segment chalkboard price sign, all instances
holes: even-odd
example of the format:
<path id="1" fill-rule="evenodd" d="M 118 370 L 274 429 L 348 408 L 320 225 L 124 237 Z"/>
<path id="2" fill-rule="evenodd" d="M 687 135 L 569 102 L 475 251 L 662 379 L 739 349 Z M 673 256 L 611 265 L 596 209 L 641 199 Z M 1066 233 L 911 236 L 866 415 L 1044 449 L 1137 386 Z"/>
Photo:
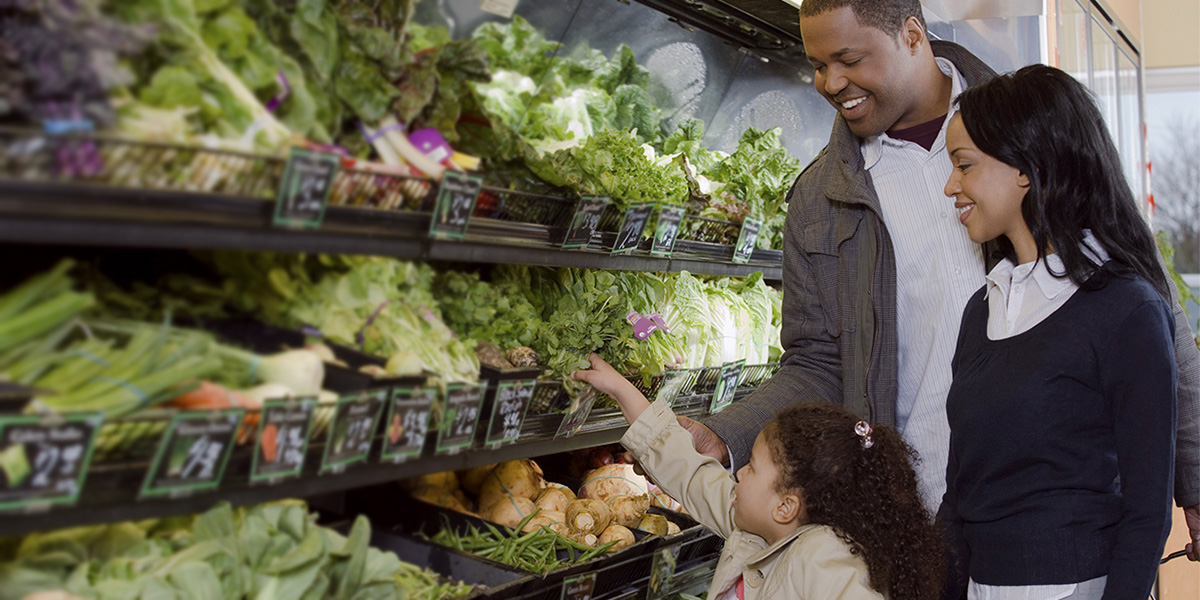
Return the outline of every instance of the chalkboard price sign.
<path id="1" fill-rule="evenodd" d="M 437 447 L 438 454 L 453 454 L 471 445 L 474 439 L 475 430 L 480 418 L 480 411 L 486 386 L 478 385 L 452 384 L 447 386 L 445 407 L 440 425 Z"/>
<path id="2" fill-rule="evenodd" d="M 321 472 L 342 472 L 349 465 L 365 461 L 369 455 L 379 417 L 389 394 L 389 389 L 367 390 L 356 395 L 339 398 L 333 420 L 330 426 Z"/>
<path id="3" fill-rule="evenodd" d="M 653 255 L 670 255 L 673 251 L 685 211 L 683 207 L 673 206 L 663 208 L 660 212 L 655 235 L 651 251 Z"/>
<path id="4" fill-rule="evenodd" d="M 536 380 L 501 381 L 497 386 L 486 442 L 490 445 L 497 445 L 511 442 L 519 438 L 526 411 L 536 387 Z"/>
<path id="5" fill-rule="evenodd" d="M 724 364 L 721 368 L 716 386 L 714 390 L 710 406 L 710 413 L 717 413 L 732 404 L 739 382 L 742 371 L 745 364 L 745 359 L 738 361 Z"/>
<path id="6" fill-rule="evenodd" d="M 597 580 L 597 573 L 589 573 L 564 579 L 562 586 L 561 600 L 591 600 L 595 592 L 595 588 Z"/>
<path id="7" fill-rule="evenodd" d="M 297 148 L 292 148 L 278 192 L 273 222 L 275 226 L 297 228 L 316 228 L 321 224 L 340 160 L 336 155 Z"/>
<path id="8" fill-rule="evenodd" d="M 0 417 L 0 510 L 48 508 L 53 505 L 73 504 L 78 500 L 91 459 L 94 441 L 102 421 L 102 413 L 79 413 L 60 417 L 46 418 L 34 415 Z"/>
<path id="9" fill-rule="evenodd" d="M 762 220 L 754 217 L 747 217 L 743 223 L 733 257 L 734 262 L 743 264 L 748 263 L 753 253 L 762 225 Z"/>
<path id="10" fill-rule="evenodd" d="M 431 388 L 398 388 L 393 391 L 388 418 L 385 424 L 385 438 L 380 460 L 396 463 L 400 463 L 419 456 L 424 448 L 429 426 L 433 404 L 436 399 L 436 390 Z"/>
<path id="11" fill-rule="evenodd" d="M 300 475 L 303 469 L 316 402 L 315 398 L 269 400 L 264 403 L 258 429 L 250 479 L 252 483 L 275 482 Z"/>
<path id="12" fill-rule="evenodd" d="M 430 230 L 431 235 L 442 238 L 460 239 L 465 235 L 483 182 L 479 177 L 468 176 L 458 172 L 447 170 L 444 175 L 439 189 Z"/>
<path id="13" fill-rule="evenodd" d="M 245 413 L 244 409 L 230 409 L 219 411 L 193 411 L 177 413 L 173 416 L 144 480 L 141 492 L 142 498 L 166 495 L 177 496 L 195 492 L 214 489 L 219 486 L 229 459 L 237 432 Z"/>
<path id="14" fill-rule="evenodd" d="M 653 203 L 644 203 L 632 207 L 627 210 L 618 233 L 617 239 L 612 251 L 613 254 L 629 252 L 637 248 L 654 207 Z"/>
<path id="15" fill-rule="evenodd" d="M 589 415 L 597 396 L 595 389 L 589 386 L 577 397 L 573 399 L 567 410 L 556 433 L 556 437 L 570 437 L 578 433 Z"/>
<path id="16" fill-rule="evenodd" d="M 584 196 L 579 201 L 562 247 L 566 249 L 585 247 L 589 244 L 594 233 L 597 229 L 601 218 L 610 201 L 608 197 Z"/>

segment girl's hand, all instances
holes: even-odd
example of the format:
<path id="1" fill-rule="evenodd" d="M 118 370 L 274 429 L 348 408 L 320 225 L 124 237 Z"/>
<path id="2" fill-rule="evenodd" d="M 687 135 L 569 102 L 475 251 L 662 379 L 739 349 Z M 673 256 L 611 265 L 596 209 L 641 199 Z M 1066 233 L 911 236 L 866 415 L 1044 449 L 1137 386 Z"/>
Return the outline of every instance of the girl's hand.
<path id="1" fill-rule="evenodd" d="M 591 369 L 576 371 L 571 375 L 575 379 L 590 384 L 598 391 L 606 394 L 616 399 L 618 395 L 626 392 L 632 385 L 611 366 L 596 353 L 591 353 L 588 358 L 591 364 Z"/>
<path id="2" fill-rule="evenodd" d="M 597 391 L 607 394 L 619 404 L 628 423 L 632 424 L 649 405 L 649 402 L 642 393 L 610 365 L 596 354 L 592 353 L 589 357 L 592 369 L 577 371 L 571 375 L 574 379 L 585 382 L 593 386 Z"/>

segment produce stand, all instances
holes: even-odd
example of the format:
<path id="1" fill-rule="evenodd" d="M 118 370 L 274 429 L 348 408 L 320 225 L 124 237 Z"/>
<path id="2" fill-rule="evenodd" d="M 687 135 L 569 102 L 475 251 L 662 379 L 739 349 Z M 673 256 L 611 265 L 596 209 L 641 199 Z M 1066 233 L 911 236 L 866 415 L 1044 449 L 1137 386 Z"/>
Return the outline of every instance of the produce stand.
<path id="1" fill-rule="evenodd" d="M 360 334 L 358 344 L 325 340 L 320 331 L 267 325 L 261 307 L 212 319 L 169 315 L 161 321 L 259 357 L 320 342 L 333 354 L 324 360 L 322 393 L 270 398 L 248 408 L 229 398 L 227 407 L 198 409 L 171 407 L 122 379 L 102 376 L 142 397 L 139 403 L 99 419 L 72 500 L 0 503 L 0 538 L 46 533 L 57 529 L 198 515 L 227 503 L 237 511 L 289 499 L 306 499 L 323 525 L 346 536 L 359 513 L 372 519 L 371 546 L 394 552 L 402 561 L 432 569 L 434 579 L 475 584 L 470 598 L 557 599 L 580 577 L 594 577 L 592 599 L 645 598 L 652 586 L 657 597 L 704 592 L 722 541 L 686 516 L 657 507 L 648 509 L 680 527 L 680 533 L 657 537 L 637 530 L 633 546 L 543 574 L 529 573 L 441 547 L 421 538 L 415 509 L 405 508 L 395 482 L 424 475 L 612 446 L 627 428 L 619 410 L 601 403 L 577 413 L 559 374 L 543 368 L 481 371 L 472 417 L 451 445 L 444 438 L 456 425 L 449 373 L 432 372 L 381 377 L 363 374 L 362 367 L 390 370 L 389 356 L 370 353 Z M 610 203 L 592 229 L 577 229 L 590 193 L 556 184 L 518 190 L 506 175 L 484 167 L 464 174 L 471 208 L 447 229 L 445 199 L 454 195 L 450 177 L 433 177 L 294 140 L 289 150 L 270 152 L 258 147 L 233 150 L 210 141 L 147 141 L 106 129 L 0 124 L 0 252 L 12 257 L 0 279 L 0 292 L 9 291 L 31 274 L 21 258 L 70 257 L 84 266 L 110 255 L 141 256 L 120 266 L 123 274 L 153 287 L 159 258 L 171 265 L 203 251 L 347 257 L 372 256 L 434 264 L 438 269 L 477 269 L 513 265 L 722 278 L 780 281 L 783 252 L 757 243 L 742 257 L 737 248 L 745 214 L 705 212 L 706 202 L 644 202 L 647 227 L 631 235 L 621 229 L 629 210 Z M 652 100 L 675 116 L 663 116 L 664 135 L 688 116 L 713 121 L 747 58 L 719 38 L 671 26 L 666 2 L 617 7 L 629 22 L 662 32 L 662 45 L 686 41 L 703 50 L 711 76 L 700 97 L 684 98 L 689 92 L 664 86 Z M 676 368 L 630 380 L 650 398 L 668 397 L 677 413 L 700 420 L 709 414 L 724 370 L 719 366 Z M 616 58 L 622 34 L 617 27 L 592 40 L 582 34 L 601 8 L 583 2 L 567 11 L 555 1 L 522 2 L 516 14 L 571 48 L 589 44 Z M 19 415 L 36 411 L 47 428 L 62 416 L 27 402 L 51 392 L 5 385 L 0 391 L 0 439 Z M 481 15 L 478 2 L 452 1 L 442 23 L 418 10 L 415 23 L 451 28 L 456 39 L 470 38 L 459 26 L 509 23 L 508 19 Z M 302 170 L 328 166 L 327 191 L 317 209 L 301 208 Z M 756 361 L 737 384 L 725 390 L 733 402 L 745 397 L 778 367 Z M 214 470 L 200 485 L 186 485 L 193 458 L 207 452 Z M 305 418 L 293 448 L 276 428 L 281 416 Z M 652 225 L 673 205 L 677 222 L 665 246 Z M 0 473 L 0 491 L 33 483 L 19 467 Z M 294 468 L 263 471 L 260 464 L 286 452 L 294 452 Z M 786 45 L 755 43 L 753 51 L 787 58 Z M 725 151 L 732 152 L 745 122 L 727 125 Z M 512 388 L 528 385 L 528 404 L 513 403 Z M 469 520 L 444 508 L 426 507 L 448 519 Z M 717 31 L 745 42 L 745 28 Z M 673 576 L 662 580 L 661 560 L 669 560 Z M 411 430 L 408 418 L 419 414 L 424 426 Z M 406 433 L 411 444 L 397 450 Z"/>

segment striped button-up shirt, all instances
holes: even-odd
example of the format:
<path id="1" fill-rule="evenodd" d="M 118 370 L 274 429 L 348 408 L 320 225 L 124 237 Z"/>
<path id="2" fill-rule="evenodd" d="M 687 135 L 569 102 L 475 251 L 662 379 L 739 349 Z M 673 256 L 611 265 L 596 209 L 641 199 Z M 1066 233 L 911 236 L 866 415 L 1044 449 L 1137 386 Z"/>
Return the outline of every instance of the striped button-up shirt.
<path id="1" fill-rule="evenodd" d="M 904 439 L 917 451 L 920 461 L 916 468 L 920 492 L 931 513 L 936 512 L 944 492 L 950 433 L 945 408 L 952 377 L 951 366 L 965 303 L 985 283 L 985 265 L 981 246 L 969 240 L 966 228 L 960 224 L 952 200 L 942 192 L 953 167 L 945 149 L 945 129 L 956 110 L 951 102 L 946 120 L 930 151 L 913 142 L 890 138 L 886 133 L 863 140 L 862 153 L 880 202 L 883 220 L 891 236 L 897 263 L 897 331 L 899 343 L 897 414 L 896 424 Z M 950 61 L 938 57 L 937 62 L 944 73 L 952 78 L 952 100 L 964 89 L 964 81 Z"/>

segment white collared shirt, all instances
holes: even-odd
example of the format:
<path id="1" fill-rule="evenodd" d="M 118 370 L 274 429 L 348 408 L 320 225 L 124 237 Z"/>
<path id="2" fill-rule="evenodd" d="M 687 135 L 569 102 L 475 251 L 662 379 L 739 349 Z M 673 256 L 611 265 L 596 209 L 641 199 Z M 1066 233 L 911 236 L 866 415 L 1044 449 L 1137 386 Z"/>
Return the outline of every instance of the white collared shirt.
<path id="1" fill-rule="evenodd" d="M 989 310 L 987 333 L 989 339 L 998 340 L 1012 337 L 1030 330 L 1068 301 L 1079 288 L 1069 277 L 1056 277 L 1053 273 L 1064 273 L 1063 260 L 1056 254 L 1050 254 L 1044 259 L 1018 265 L 1007 259 L 1002 260 L 987 276 L 987 295 Z M 1107 252 L 1091 234 L 1085 230 L 1084 250 L 1097 265 L 1102 264 L 1109 259 Z"/>
<path id="2" fill-rule="evenodd" d="M 920 461 L 916 466 L 919 489 L 926 507 L 935 514 L 944 492 L 950 433 L 945 408 L 952 377 L 950 366 L 964 309 L 969 299 L 985 282 L 985 264 L 981 246 L 971 241 L 944 189 L 953 166 L 945 150 L 945 130 L 956 110 L 952 101 L 965 87 L 965 82 L 951 62 L 938 57 L 939 68 L 952 79 L 951 103 L 947 108 L 947 117 L 930 151 L 913 142 L 890 138 L 886 133 L 862 141 L 862 152 L 880 201 L 882 217 L 893 242 L 897 265 L 897 329 L 899 344 L 897 426 L 906 442 L 917 451 Z"/>

